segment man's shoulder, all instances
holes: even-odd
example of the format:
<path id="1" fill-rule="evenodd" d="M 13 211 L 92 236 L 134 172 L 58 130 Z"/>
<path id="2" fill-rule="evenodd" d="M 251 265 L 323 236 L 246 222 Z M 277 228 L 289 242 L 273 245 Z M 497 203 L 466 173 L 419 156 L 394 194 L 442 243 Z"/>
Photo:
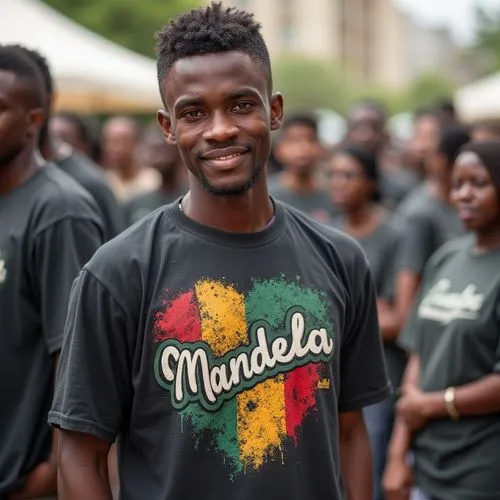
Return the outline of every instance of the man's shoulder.
<path id="1" fill-rule="evenodd" d="M 135 265 L 142 269 L 149 265 L 153 254 L 156 247 L 164 247 L 168 246 L 182 236 L 182 232 L 178 228 L 169 215 L 169 206 L 158 209 L 150 213 L 101 246 L 87 265 L 90 272 L 97 275 L 108 275 L 119 270 L 126 273 L 133 270 Z"/>
<path id="2" fill-rule="evenodd" d="M 366 262 L 366 256 L 361 246 L 354 238 L 331 226 L 313 219 L 302 212 L 290 206 L 283 204 L 284 209 L 287 215 L 289 230 L 292 231 L 300 232 L 306 240 L 308 245 L 313 245 L 326 251 L 334 261 L 340 261 L 349 268 L 359 262 Z"/>
<path id="3" fill-rule="evenodd" d="M 40 177 L 40 182 L 37 188 L 35 209 L 38 211 L 39 215 L 47 218 L 62 219 L 70 217 L 85 218 L 95 219 L 96 221 L 100 221 L 99 211 L 93 199 L 88 192 L 84 189 L 73 179 L 68 175 L 52 164 L 47 164 L 41 168 Z"/>
<path id="4" fill-rule="evenodd" d="M 66 173 L 76 180 L 80 184 L 91 193 L 96 190 L 110 190 L 110 188 L 106 177 L 103 171 L 91 160 L 85 156 L 77 152 L 74 151 L 62 160 L 58 162 L 59 167 Z"/>

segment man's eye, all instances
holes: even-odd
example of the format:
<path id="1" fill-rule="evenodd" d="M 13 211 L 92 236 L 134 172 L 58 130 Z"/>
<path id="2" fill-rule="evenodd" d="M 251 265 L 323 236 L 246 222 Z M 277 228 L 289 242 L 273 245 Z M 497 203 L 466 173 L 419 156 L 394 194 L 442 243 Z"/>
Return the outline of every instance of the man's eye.
<path id="1" fill-rule="evenodd" d="M 185 117 L 190 118 L 197 118 L 201 116 L 202 114 L 200 111 L 196 110 L 189 110 L 191 111 L 187 111 L 181 116 Z"/>
<path id="2" fill-rule="evenodd" d="M 234 107 L 234 109 L 240 111 L 244 111 L 249 109 L 252 107 L 252 103 L 248 102 L 239 102 L 241 103 L 237 103 Z"/>

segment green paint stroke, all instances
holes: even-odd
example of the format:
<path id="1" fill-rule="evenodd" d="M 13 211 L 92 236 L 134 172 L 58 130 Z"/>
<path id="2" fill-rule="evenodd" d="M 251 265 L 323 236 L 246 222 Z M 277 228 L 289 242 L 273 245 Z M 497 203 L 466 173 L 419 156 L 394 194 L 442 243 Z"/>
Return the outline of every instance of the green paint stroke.
<path id="1" fill-rule="evenodd" d="M 199 405 L 190 405 L 182 412 L 189 420 L 194 430 L 197 439 L 206 438 L 208 432 L 213 443 L 214 448 L 225 455 L 230 461 L 235 475 L 243 470 L 243 465 L 240 459 L 237 434 L 237 398 L 226 402 L 218 411 L 213 413 L 201 409 Z"/>
<path id="2" fill-rule="evenodd" d="M 325 293 L 300 286 L 297 282 L 289 282 L 281 278 L 268 280 L 255 280 L 253 288 L 248 294 L 245 302 L 248 327 L 257 320 L 265 320 L 274 328 L 283 329 L 287 311 L 292 307 L 298 306 L 304 309 L 307 319 L 313 323 L 308 327 L 324 326 L 325 321 L 329 323 L 327 301 Z"/>

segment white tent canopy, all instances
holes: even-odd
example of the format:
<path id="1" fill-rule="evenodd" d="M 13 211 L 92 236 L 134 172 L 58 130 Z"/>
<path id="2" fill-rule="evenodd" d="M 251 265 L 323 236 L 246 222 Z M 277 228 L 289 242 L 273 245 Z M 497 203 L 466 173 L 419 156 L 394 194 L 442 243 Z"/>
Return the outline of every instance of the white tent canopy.
<path id="1" fill-rule="evenodd" d="M 121 47 L 73 22 L 48 6 L 36 0 L 0 0 L 0 44 L 17 43 L 39 51 L 49 61 L 57 89 L 56 108 L 64 110 L 80 111 L 85 113 L 126 111 L 130 112 L 151 111 L 160 105 L 159 91 L 157 86 L 155 61 Z"/>
<path id="2" fill-rule="evenodd" d="M 482 120 L 500 120 L 500 71 L 489 76 L 465 86 L 457 91 L 455 98 L 457 110 L 461 118 L 465 121 L 470 122 L 474 122 Z"/>

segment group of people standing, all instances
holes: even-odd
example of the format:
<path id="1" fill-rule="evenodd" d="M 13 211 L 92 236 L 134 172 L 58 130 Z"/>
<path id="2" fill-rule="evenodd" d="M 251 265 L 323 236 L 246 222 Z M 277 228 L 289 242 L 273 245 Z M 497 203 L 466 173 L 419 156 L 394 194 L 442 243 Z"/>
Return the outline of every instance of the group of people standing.
<path id="1" fill-rule="evenodd" d="M 0 500 L 51 499 L 87 499 L 175 500 L 197 498 L 332 500 L 492 500 L 500 498 L 500 333 L 500 137 L 489 123 L 470 128 L 460 124 L 448 104 L 415 113 L 413 139 L 401 145 L 387 133 L 385 109 L 377 102 L 361 101 L 349 109 L 347 137 L 330 151 L 320 143 L 316 119 L 310 114 L 283 115 L 283 96 L 273 91 L 269 55 L 253 15 L 216 4 L 181 15 L 158 34 L 158 82 L 165 107 L 144 131 L 129 117 L 111 117 L 102 127 L 101 141 L 95 141 L 81 116 L 52 113 L 55 90 L 46 60 L 35 51 L 19 46 L 0 46 L 0 394 Z"/>

